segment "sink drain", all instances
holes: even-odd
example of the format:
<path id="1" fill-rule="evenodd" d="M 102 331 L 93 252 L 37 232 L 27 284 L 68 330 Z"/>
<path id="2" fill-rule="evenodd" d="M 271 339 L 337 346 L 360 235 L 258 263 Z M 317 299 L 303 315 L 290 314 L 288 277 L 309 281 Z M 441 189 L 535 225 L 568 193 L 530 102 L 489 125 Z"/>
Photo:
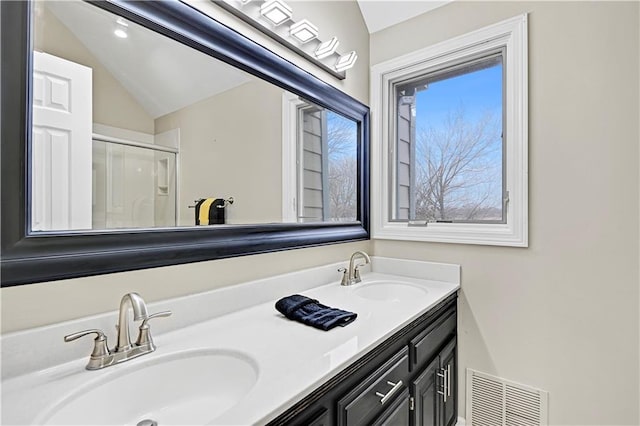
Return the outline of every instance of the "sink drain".
<path id="1" fill-rule="evenodd" d="M 158 426 L 158 424 L 155 420 L 149 419 L 145 419 L 138 422 L 136 426 Z"/>

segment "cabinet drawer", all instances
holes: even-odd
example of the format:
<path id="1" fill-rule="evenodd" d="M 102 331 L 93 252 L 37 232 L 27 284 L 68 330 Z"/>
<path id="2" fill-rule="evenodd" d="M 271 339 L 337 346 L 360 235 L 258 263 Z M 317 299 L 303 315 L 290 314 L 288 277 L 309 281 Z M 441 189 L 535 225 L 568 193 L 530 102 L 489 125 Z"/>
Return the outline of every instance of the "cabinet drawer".
<path id="1" fill-rule="evenodd" d="M 362 383 L 357 386 L 337 402 L 338 414 L 338 426 L 353 426 L 370 424 L 371 420 L 385 409 L 406 387 L 406 380 L 409 369 L 408 349 L 405 347 L 386 362 L 372 374 L 365 378 Z M 383 397 L 379 395 L 387 395 L 382 403 Z"/>
<path id="2" fill-rule="evenodd" d="M 389 426 L 410 425 L 410 416 L 409 393 L 408 389 L 405 389 L 400 396 L 398 396 L 392 404 L 387 408 L 385 412 L 381 414 L 379 418 L 376 419 L 372 426 Z"/>
<path id="3" fill-rule="evenodd" d="M 439 349 L 446 343 L 451 336 L 455 335 L 457 318 L 455 310 L 449 312 L 444 314 L 442 318 L 430 326 L 423 332 L 410 341 L 411 369 L 419 365 L 428 362 L 437 354 Z"/>

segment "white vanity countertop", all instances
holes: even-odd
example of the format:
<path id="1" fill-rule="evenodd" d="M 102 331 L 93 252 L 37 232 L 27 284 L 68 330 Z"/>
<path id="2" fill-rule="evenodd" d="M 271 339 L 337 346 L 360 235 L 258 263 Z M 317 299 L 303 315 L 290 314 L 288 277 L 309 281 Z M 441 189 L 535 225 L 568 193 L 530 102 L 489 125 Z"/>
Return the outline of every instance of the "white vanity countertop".
<path id="1" fill-rule="evenodd" d="M 135 369 L 137 364 L 172 354 L 197 350 L 229 351 L 244 354 L 254 362 L 257 373 L 257 382 L 240 402 L 219 417 L 211 420 L 210 424 L 229 425 L 265 424 L 364 354 L 459 289 L 459 266 L 381 258 L 373 258 L 372 272 L 364 273 L 362 283 L 347 287 L 340 286 L 337 280 L 324 285 L 292 292 L 290 286 L 274 286 L 273 293 L 261 297 L 270 299 L 235 311 L 171 331 L 154 333 L 154 339 L 158 349 L 154 353 L 98 371 L 88 371 L 84 369 L 88 356 L 48 368 L 32 371 L 4 380 L 2 386 L 2 424 L 36 424 L 49 409 L 60 403 L 64 396 L 91 381 L 98 381 L 119 370 Z M 318 300 L 326 305 L 358 313 L 357 320 L 346 326 L 323 331 L 286 319 L 274 307 L 276 300 L 297 292 Z M 365 298 L 358 295 L 359 289 L 374 281 L 388 281 L 412 284 L 411 297 L 396 298 L 384 292 Z M 340 264 L 286 275 L 281 280 L 302 280 L 314 273 L 322 275 Z M 174 298 L 173 302 L 178 309 L 183 300 Z M 171 307 L 171 301 L 166 301 L 161 308 Z M 3 339 L 3 351 L 7 341 Z"/>

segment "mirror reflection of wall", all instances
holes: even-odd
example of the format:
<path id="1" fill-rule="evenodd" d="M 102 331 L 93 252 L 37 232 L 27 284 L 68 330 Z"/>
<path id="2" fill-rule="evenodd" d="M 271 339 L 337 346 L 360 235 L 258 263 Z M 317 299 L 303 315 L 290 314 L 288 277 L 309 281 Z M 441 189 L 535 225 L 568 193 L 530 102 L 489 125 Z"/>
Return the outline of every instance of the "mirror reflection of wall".
<path id="1" fill-rule="evenodd" d="M 355 221 L 357 124 L 182 44 L 82 1 L 37 1 L 34 10 L 34 81 L 32 183 L 32 230 L 141 228 L 196 225 L 197 210 L 193 208 L 198 200 L 234 198 L 234 203 L 225 207 L 225 219 L 227 224 L 253 224 L 278 222 Z"/>

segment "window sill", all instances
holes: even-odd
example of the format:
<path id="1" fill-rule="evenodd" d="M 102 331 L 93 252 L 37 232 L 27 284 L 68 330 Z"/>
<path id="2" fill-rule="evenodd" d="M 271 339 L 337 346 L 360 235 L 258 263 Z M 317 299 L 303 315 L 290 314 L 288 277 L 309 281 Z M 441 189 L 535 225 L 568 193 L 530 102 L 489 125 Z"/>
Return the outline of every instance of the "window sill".
<path id="1" fill-rule="evenodd" d="M 528 241 L 526 231 L 526 225 L 518 228 L 505 224 L 479 224 L 445 223 L 431 223 L 425 226 L 410 226 L 405 223 L 397 223 L 389 222 L 374 228 L 372 239 L 397 240 L 448 243 L 483 245 L 518 247 L 528 247 Z"/>

